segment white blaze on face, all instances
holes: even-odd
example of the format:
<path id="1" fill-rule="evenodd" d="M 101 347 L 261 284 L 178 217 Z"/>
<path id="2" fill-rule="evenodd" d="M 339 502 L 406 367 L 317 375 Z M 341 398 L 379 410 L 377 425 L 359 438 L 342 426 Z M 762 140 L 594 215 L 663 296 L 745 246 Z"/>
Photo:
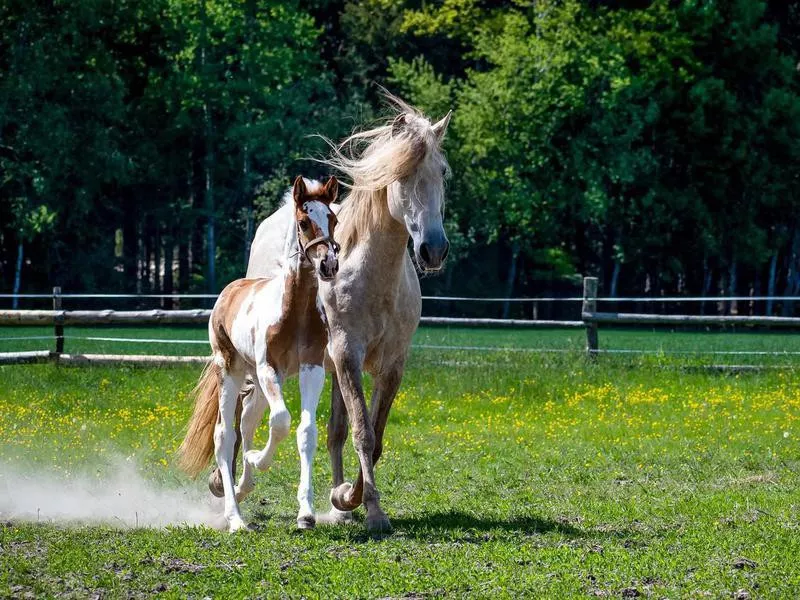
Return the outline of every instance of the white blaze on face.
<path id="1" fill-rule="evenodd" d="M 303 204 L 303 208 L 310 218 L 319 229 L 323 237 L 330 237 L 329 226 L 329 220 L 330 210 L 327 205 L 320 201 L 315 200 L 306 202 Z"/>

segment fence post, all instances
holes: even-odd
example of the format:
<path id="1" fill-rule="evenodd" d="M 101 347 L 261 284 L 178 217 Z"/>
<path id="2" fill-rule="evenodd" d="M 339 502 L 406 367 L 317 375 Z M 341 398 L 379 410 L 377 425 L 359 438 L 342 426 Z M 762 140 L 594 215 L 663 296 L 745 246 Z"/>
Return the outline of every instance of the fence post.
<path id="1" fill-rule="evenodd" d="M 63 314 L 57 314 L 54 318 L 54 333 L 56 340 L 56 354 L 62 354 L 64 350 L 64 339 Z M 57 286 L 53 288 L 53 311 L 62 311 L 61 286 Z"/>
<path id="2" fill-rule="evenodd" d="M 596 357 L 598 349 L 598 327 L 596 323 L 588 322 L 585 321 L 585 316 L 596 312 L 596 303 L 598 284 L 598 279 L 595 277 L 585 277 L 583 281 L 583 291 L 582 318 L 585 322 L 587 342 L 586 348 L 588 356 L 592 359 Z"/>

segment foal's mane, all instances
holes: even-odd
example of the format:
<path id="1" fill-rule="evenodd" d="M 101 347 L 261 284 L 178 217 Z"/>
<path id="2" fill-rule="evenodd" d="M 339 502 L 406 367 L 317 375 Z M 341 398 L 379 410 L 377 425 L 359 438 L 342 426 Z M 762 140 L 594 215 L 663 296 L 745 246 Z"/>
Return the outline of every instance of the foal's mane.
<path id="1" fill-rule="evenodd" d="M 388 213 L 387 188 L 393 181 L 410 176 L 422 165 L 438 171 L 435 175 L 441 177 L 441 169 L 447 169 L 447 163 L 439 147 L 439 142 L 431 127 L 430 121 L 420 111 L 385 91 L 384 95 L 391 113 L 383 124 L 372 129 L 353 133 L 338 145 L 326 140 L 331 148 L 331 156 L 321 161 L 340 172 L 352 182 L 346 186 L 351 189 L 342 202 L 342 206 L 338 213 L 339 223 L 336 236 L 343 253 L 348 253 L 367 232 L 379 230 Z"/>

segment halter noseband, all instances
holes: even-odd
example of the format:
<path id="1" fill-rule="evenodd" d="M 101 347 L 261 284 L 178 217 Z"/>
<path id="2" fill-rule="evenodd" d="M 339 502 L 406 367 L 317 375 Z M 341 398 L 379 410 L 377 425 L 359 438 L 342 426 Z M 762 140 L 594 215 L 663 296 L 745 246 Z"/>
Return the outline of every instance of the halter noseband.
<path id="1" fill-rule="evenodd" d="M 302 232 L 298 222 L 297 231 L 298 253 L 302 255 L 310 264 L 312 259 L 308 255 L 309 250 L 315 246 L 324 243 L 328 243 L 331 249 L 338 254 L 340 247 L 338 243 L 333 240 L 330 236 L 320 236 L 310 241 L 304 246 L 303 245 L 301 239 Z"/>

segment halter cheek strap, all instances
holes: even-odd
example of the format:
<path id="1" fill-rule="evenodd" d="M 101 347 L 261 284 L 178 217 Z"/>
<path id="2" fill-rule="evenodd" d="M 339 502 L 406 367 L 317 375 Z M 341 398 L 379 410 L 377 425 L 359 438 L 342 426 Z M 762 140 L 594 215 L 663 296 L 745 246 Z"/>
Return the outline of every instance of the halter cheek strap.
<path id="1" fill-rule="evenodd" d="M 315 246 L 324 243 L 328 243 L 334 252 L 338 254 L 339 248 L 339 244 L 337 243 L 328 236 L 320 236 L 309 241 L 304 247 L 301 240 L 301 231 L 298 224 L 297 230 L 298 251 L 310 264 L 311 260 L 308 254 L 309 250 Z"/>

